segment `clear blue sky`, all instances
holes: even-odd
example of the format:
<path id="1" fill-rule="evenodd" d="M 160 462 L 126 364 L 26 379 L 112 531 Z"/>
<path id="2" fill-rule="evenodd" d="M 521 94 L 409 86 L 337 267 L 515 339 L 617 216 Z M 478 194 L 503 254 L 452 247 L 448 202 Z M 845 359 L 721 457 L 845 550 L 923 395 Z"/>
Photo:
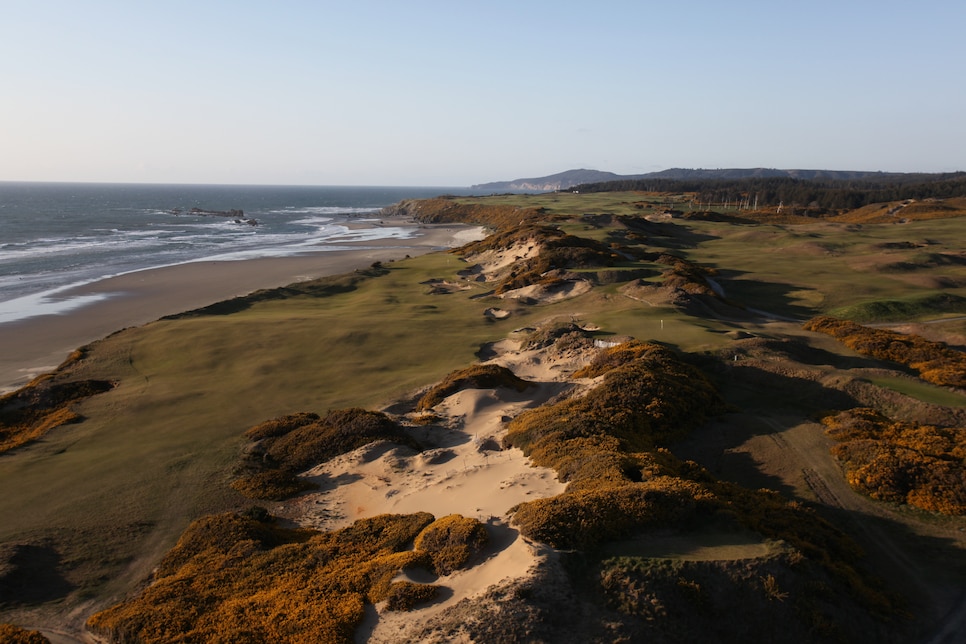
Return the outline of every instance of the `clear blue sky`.
<path id="1" fill-rule="evenodd" d="M 966 2 L 881 0 L 616 2 L 360 0 L 193 1 L 7 0 L 0 15 L 0 180 L 461 186 L 488 181 L 537 176 L 583 167 L 629 174 L 678 167 L 755 167 L 936 172 L 966 170 Z"/>

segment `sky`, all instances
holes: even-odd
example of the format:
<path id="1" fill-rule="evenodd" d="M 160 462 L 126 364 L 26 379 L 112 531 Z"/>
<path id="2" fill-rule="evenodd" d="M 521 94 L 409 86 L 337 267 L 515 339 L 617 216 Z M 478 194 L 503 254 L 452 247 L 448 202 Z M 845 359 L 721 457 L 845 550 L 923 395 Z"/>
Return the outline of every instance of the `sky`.
<path id="1" fill-rule="evenodd" d="M 0 181 L 61 181 L 240 184 L 454 186 L 545 175 L 580 167 L 631 175 L 670 168 L 785 168 L 941 172 L 966 170 L 966 4 L 960 0 L 711 1 L 375 0 L 206 0 L 147 2 L 92 0 L 5 0 L 0 21 Z"/>

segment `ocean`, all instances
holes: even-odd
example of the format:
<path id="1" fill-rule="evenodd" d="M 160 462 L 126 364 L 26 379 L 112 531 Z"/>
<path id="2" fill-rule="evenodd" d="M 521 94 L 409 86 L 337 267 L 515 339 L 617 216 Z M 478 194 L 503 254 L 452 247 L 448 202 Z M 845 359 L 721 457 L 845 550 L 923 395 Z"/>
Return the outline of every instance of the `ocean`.
<path id="1" fill-rule="evenodd" d="M 468 190 L 433 187 L 381 187 L 101 184 L 0 182 L 0 324 L 41 314 L 60 313 L 85 303 L 77 299 L 57 298 L 57 294 L 78 285 L 129 272 L 202 260 L 230 260 L 286 256 L 346 248 L 345 243 L 395 237 L 403 238 L 413 233 L 410 227 L 377 226 L 379 209 L 407 198 L 425 198 L 446 194 L 471 194 Z"/>

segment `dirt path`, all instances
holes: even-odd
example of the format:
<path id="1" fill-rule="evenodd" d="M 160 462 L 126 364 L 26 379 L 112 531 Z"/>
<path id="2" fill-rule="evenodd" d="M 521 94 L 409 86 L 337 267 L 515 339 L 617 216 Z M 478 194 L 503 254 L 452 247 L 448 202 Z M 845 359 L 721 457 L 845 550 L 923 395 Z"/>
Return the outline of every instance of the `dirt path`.
<path id="1" fill-rule="evenodd" d="M 966 595 L 937 575 L 937 564 L 943 563 L 909 548 L 903 542 L 909 536 L 901 534 L 902 527 L 912 530 L 909 520 L 899 516 L 886 504 L 874 501 L 853 491 L 828 448 L 830 441 L 824 435 L 824 427 L 812 422 L 796 423 L 793 418 L 759 417 L 773 431 L 767 436 L 782 453 L 801 467 L 801 480 L 808 490 L 798 490 L 803 499 L 812 495 L 817 502 L 835 511 L 832 519 L 859 542 L 866 551 L 874 571 L 889 580 L 892 587 L 901 588 L 918 603 L 918 609 L 931 611 L 937 630 L 936 635 L 927 641 L 936 644 L 961 642 L 966 629 Z M 924 536 L 962 542 L 963 537 L 952 528 L 945 529 L 937 525 L 923 530 L 924 526 L 915 526 Z"/>

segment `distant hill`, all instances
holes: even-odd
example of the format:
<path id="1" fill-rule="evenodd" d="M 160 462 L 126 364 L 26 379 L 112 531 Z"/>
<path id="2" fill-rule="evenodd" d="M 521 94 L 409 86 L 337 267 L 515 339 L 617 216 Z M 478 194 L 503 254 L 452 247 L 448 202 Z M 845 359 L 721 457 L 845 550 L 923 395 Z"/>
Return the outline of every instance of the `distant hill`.
<path id="1" fill-rule="evenodd" d="M 580 184 L 621 180 L 629 178 L 638 178 L 642 175 L 619 175 L 615 173 L 584 169 L 574 169 L 548 176 L 535 178 L 527 178 L 474 185 L 470 188 L 492 191 L 524 191 L 543 191 L 564 190 Z"/>
<path id="2" fill-rule="evenodd" d="M 916 176 L 899 173 L 888 173 L 884 172 L 754 168 L 740 169 L 697 169 L 674 168 L 656 172 L 633 175 L 619 175 L 614 173 L 594 170 L 580 169 L 571 170 L 543 177 L 519 179 L 473 185 L 473 189 L 514 192 L 566 190 L 579 185 L 614 181 L 648 179 L 687 180 L 719 179 L 734 180 L 738 179 L 783 177 L 807 180 L 855 181 L 862 180 L 885 180 Z"/>

